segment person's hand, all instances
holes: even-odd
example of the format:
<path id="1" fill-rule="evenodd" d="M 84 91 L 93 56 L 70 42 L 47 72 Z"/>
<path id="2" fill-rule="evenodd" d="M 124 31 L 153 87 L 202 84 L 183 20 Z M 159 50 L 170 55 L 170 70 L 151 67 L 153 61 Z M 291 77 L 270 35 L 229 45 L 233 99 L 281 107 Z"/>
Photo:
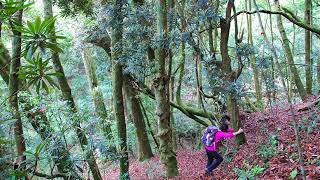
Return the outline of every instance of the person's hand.
<path id="1" fill-rule="evenodd" d="M 243 133 L 243 129 L 241 128 L 236 132 L 233 134 L 236 135 Z"/>
<path id="2" fill-rule="evenodd" d="M 241 127 L 238 131 L 238 134 L 243 133 L 243 129 Z"/>

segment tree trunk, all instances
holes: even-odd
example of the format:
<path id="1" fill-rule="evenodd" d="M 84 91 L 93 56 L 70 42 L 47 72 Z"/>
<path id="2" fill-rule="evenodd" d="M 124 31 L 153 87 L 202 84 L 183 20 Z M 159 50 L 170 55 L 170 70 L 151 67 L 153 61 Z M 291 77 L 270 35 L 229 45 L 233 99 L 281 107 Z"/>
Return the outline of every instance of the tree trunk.
<path id="1" fill-rule="evenodd" d="M 270 97 L 272 97 L 274 102 L 276 102 L 276 94 L 275 77 L 275 65 L 274 61 L 276 60 L 276 61 L 278 60 L 273 58 L 275 57 L 272 57 L 271 60 L 271 77 L 272 81 L 271 83 L 273 88 L 271 92 L 270 93 Z M 269 19 L 271 39 L 271 45 L 273 48 L 274 44 L 274 36 L 273 27 L 272 16 L 273 15 L 269 14 Z M 268 7 L 271 12 L 271 5 L 270 0 L 268 0 Z M 270 103 L 271 105 L 271 102 Z"/>
<path id="2" fill-rule="evenodd" d="M 140 106 L 139 105 L 139 99 L 138 99 L 136 90 L 132 87 L 132 83 L 130 79 L 129 75 L 125 75 L 124 78 L 123 88 L 127 97 L 126 99 L 127 101 L 127 108 L 131 110 L 128 111 L 130 112 L 133 119 L 133 122 L 135 126 L 138 140 L 138 146 L 139 152 L 138 157 L 139 161 L 143 161 L 151 158 L 153 155 L 149 141 L 145 124 L 142 111 Z"/>
<path id="3" fill-rule="evenodd" d="M 306 92 L 308 95 L 312 94 L 313 75 L 312 68 L 313 62 L 311 58 L 311 32 L 307 30 L 305 30 L 305 61 L 306 67 L 305 65 L 306 83 Z M 311 26 L 311 13 L 312 1 L 310 0 L 305 0 L 305 23 L 310 26 Z"/>
<path id="4" fill-rule="evenodd" d="M 158 65 L 158 71 L 154 80 L 153 85 L 155 93 L 156 105 L 156 114 L 158 117 L 158 134 L 160 141 L 160 156 L 161 162 L 165 165 L 167 177 L 173 177 L 179 175 L 177 164 L 176 155 L 173 149 L 172 136 L 171 138 L 172 133 L 171 132 L 172 130 L 170 126 L 170 107 L 167 91 L 169 85 L 169 81 L 168 77 L 166 73 L 166 61 L 167 51 L 164 44 L 159 44 L 156 53 L 156 58 Z M 166 0 L 157 0 L 157 34 L 161 40 L 160 43 L 164 43 L 167 36 L 167 19 Z"/>
<path id="5" fill-rule="evenodd" d="M 286 56 L 289 66 L 294 78 L 294 81 L 296 85 L 300 96 L 304 101 L 305 97 L 306 99 L 307 93 L 304 87 L 300 78 L 299 73 L 295 65 L 294 64 L 294 60 L 290 46 L 290 42 L 288 38 L 282 22 L 282 18 L 281 15 L 277 15 L 277 23 L 278 27 L 283 43 L 283 47 L 285 51 Z M 280 10 L 280 7 L 278 7 L 278 10 Z"/>
<path id="6" fill-rule="evenodd" d="M 214 33 L 214 37 L 213 41 L 214 39 L 213 45 L 214 49 L 214 53 L 218 52 L 217 51 L 218 43 L 218 39 L 217 41 L 219 33 L 218 30 L 217 24 L 215 24 Z M 215 9 L 214 13 L 216 14 L 220 14 L 219 13 L 220 0 L 215 0 Z"/>
<path id="7" fill-rule="evenodd" d="M 79 121 L 75 121 L 73 125 L 75 127 L 77 136 L 80 143 L 82 149 L 86 154 L 86 159 L 92 174 L 94 180 L 101 180 L 102 178 L 96 160 L 94 156 L 93 149 L 87 149 L 88 141 L 84 131 L 81 127 Z M 61 75 L 62 76 L 58 76 L 58 80 L 63 97 L 67 102 L 68 100 L 68 104 L 73 112 L 75 113 L 77 112 L 77 108 L 72 95 L 71 90 L 71 89 L 68 83 L 62 66 L 60 61 L 59 54 L 56 52 L 52 51 L 52 60 L 55 71 L 60 73 Z M 45 17 L 52 17 L 53 15 L 52 8 L 52 4 L 51 0 L 43 0 L 45 15 Z M 56 44 L 56 39 L 52 39 L 52 43 Z M 55 35 L 54 31 L 52 35 Z"/>
<path id="8" fill-rule="evenodd" d="M 318 86 L 320 86 L 320 55 L 318 55 L 317 60 L 317 78 Z"/>
<path id="9" fill-rule="evenodd" d="M 3 80 L 8 84 L 9 84 L 9 72 L 10 62 L 11 56 L 10 58 L 9 52 L 4 45 L 0 39 L 0 74 Z"/>
<path id="10" fill-rule="evenodd" d="M 21 33 L 17 31 L 14 27 L 12 27 L 12 31 L 14 35 L 12 46 L 13 47 L 12 54 L 12 59 L 10 64 L 9 87 L 9 106 L 12 113 L 13 119 L 15 119 L 14 128 L 14 132 L 16 147 L 17 158 L 24 164 L 25 159 L 26 161 L 26 157 L 24 154 L 26 147 L 23 131 L 23 127 L 21 118 L 19 110 L 18 94 L 19 92 L 19 80 L 18 75 L 17 73 L 21 64 Z M 23 10 L 19 10 L 15 15 L 15 22 L 19 24 L 22 24 L 22 20 Z M 21 170 L 25 170 L 25 165 L 21 166 Z"/>
<path id="11" fill-rule="evenodd" d="M 73 169 L 71 160 L 70 159 L 68 150 L 65 147 L 61 139 L 55 139 L 54 141 L 56 142 L 54 150 L 51 151 L 51 154 L 57 166 L 59 172 L 65 174 L 69 172 Z M 27 117 L 28 117 L 31 124 L 34 129 L 39 135 L 44 142 L 47 139 L 52 138 L 53 130 L 50 126 L 50 125 L 45 114 L 39 114 L 33 117 L 28 114 Z M 8 53 L 9 53 L 2 43 L 1 44 L 0 51 L 2 52 L 0 56 L 0 61 L 5 63 L 0 65 L 2 70 L 3 70 L 1 76 L 5 81 L 5 77 L 9 77 L 9 70 L 6 66 L 10 65 L 11 58 Z M 31 104 L 26 104 L 26 107 L 22 110 L 25 112 L 29 112 L 33 108 Z M 19 81 L 20 85 L 21 83 L 22 89 L 20 90 L 26 90 L 26 87 L 24 87 L 23 82 Z M 7 82 L 8 88 L 9 86 L 9 82 Z"/>
<path id="12" fill-rule="evenodd" d="M 251 54 L 250 57 L 251 66 L 253 70 L 253 75 L 255 88 L 256 100 L 259 108 L 260 107 L 264 106 L 260 103 L 264 103 L 262 101 L 262 95 L 261 84 L 259 78 L 259 73 L 260 75 L 258 68 L 257 70 L 256 58 L 254 54 Z M 253 40 L 252 29 L 252 17 L 251 15 L 247 15 L 248 25 L 248 43 L 252 46 L 254 46 Z M 245 2 L 249 4 L 248 5 L 248 10 L 251 11 L 251 0 L 247 0 Z M 249 1 L 249 3 L 247 2 Z"/>
<path id="13" fill-rule="evenodd" d="M 231 12 L 234 6 L 233 2 L 229 1 L 228 2 L 226 10 L 226 16 L 225 18 L 220 20 L 221 32 L 220 48 L 222 60 L 222 64 L 220 68 L 221 68 L 223 72 L 225 77 L 224 77 L 231 85 L 235 82 L 237 78 L 234 74 L 236 74 L 236 72 L 232 70 L 231 64 L 231 60 L 228 53 L 228 44 L 230 29 L 230 22 Z M 241 122 L 239 118 L 239 112 L 237 103 L 237 99 L 235 91 L 231 89 L 232 90 L 229 89 L 227 93 L 227 106 L 228 112 L 231 117 L 232 125 L 236 132 L 240 127 L 241 129 Z M 244 133 L 240 134 L 236 136 L 236 141 L 237 145 L 241 145 L 242 144 L 246 141 Z"/>
<path id="14" fill-rule="evenodd" d="M 103 133 L 105 137 L 109 142 L 113 142 L 113 138 L 112 134 L 111 125 L 109 121 L 108 120 L 108 115 L 106 107 L 104 103 L 104 99 L 103 94 L 99 86 L 99 84 L 96 75 L 96 63 L 95 59 L 92 58 L 92 52 L 90 48 L 85 48 L 82 53 L 82 57 L 85 67 L 86 72 L 88 79 L 92 95 L 95 107 L 95 111 L 97 116 L 101 119 L 101 124 Z M 110 152 L 114 152 L 116 151 L 115 146 L 112 146 Z"/>
<path id="15" fill-rule="evenodd" d="M 113 104 L 115 119 L 117 123 L 118 135 L 118 139 L 120 143 L 120 147 L 119 151 L 120 155 L 120 179 L 129 179 L 129 164 L 127 148 L 126 133 L 126 125 L 124 111 L 124 106 L 122 89 L 123 83 L 123 75 L 122 66 L 120 63 L 120 59 L 122 55 L 122 36 L 123 28 L 122 24 L 123 20 L 123 14 L 122 10 L 123 2 L 122 0 L 115 0 L 113 5 L 112 17 L 111 15 L 113 24 L 111 32 L 111 46 L 112 46 L 111 50 L 112 68 L 112 84 L 113 100 Z"/>

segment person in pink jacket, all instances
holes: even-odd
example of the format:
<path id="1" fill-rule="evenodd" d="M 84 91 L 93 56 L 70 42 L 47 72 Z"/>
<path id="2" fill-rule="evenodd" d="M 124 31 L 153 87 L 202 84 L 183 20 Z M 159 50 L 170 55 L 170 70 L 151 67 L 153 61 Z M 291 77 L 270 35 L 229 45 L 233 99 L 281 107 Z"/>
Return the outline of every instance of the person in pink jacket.
<path id="1" fill-rule="evenodd" d="M 244 131 L 240 128 L 236 133 L 232 128 L 229 128 L 229 125 L 230 117 L 225 115 L 226 116 L 223 116 L 221 120 L 221 124 L 218 131 L 216 133 L 214 137 L 214 142 L 209 146 L 205 146 L 206 151 L 208 159 L 207 162 L 206 171 L 205 169 L 205 174 L 208 175 L 212 174 L 212 171 L 220 165 L 223 160 L 222 156 L 218 154 L 217 150 L 218 142 L 222 139 L 228 138 L 232 138 L 237 135 L 243 132 Z"/>

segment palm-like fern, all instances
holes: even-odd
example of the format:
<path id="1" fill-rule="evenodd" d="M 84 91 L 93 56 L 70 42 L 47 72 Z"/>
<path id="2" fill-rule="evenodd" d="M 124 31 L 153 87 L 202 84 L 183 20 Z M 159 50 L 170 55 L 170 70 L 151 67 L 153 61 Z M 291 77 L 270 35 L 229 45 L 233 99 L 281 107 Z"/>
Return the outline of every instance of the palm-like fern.
<path id="1" fill-rule="evenodd" d="M 63 39 L 66 37 L 55 35 L 54 28 L 54 24 L 56 20 L 56 18 L 55 17 L 47 18 L 42 21 L 40 17 L 37 17 L 34 22 L 27 21 L 26 26 L 16 26 L 17 30 L 21 32 L 22 34 L 22 39 L 24 48 L 23 49 L 23 55 L 28 57 L 29 58 L 35 53 L 38 48 L 43 52 L 45 52 L 45 49 L 50 49 L 57 52 L 62 52 L 62 49 L 61 49 L 56 41 L 56 39 Z"/>
<path id="2" fill-rule="evenodd" d="M 27 81 L 27 85 L 28 87 L 32 86 L 36 86 L 36 91 L 39 95 L 40 91 L 40 87 L 41 88 L 45 89 L 48 94 L 49 90 L 49 86 L 55 87 L 59 88 L 59 86 L 54 82 L 53 77 L 61 75 L 59 73 L 55 72 L 53 72 L 52 68 L 49 64 L 50 59 L 43 60 L 41 56 L 38 54 L 37 56 L 31 59 L 26 59 L 27 63 L 27 65 L 22 65 L 19 70 L 18 75 L 19 73 L 19 78 L 23 79 Z"/>

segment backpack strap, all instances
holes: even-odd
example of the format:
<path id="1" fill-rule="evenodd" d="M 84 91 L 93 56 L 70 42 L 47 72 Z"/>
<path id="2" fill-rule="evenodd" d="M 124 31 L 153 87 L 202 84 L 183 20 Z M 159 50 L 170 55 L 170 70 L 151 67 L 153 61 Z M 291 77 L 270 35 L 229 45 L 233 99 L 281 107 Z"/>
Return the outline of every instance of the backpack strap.
<path id="1" fill-rule="evenodd" d="M 218 141 L 216 141 L 216 137 L 217 133 L 221 131 L 222 130 L 217 130 L 217 131 L 214 136 L 214 139 L 213 144 L 215 151 L 216 149 L 216 145 Z"/>

